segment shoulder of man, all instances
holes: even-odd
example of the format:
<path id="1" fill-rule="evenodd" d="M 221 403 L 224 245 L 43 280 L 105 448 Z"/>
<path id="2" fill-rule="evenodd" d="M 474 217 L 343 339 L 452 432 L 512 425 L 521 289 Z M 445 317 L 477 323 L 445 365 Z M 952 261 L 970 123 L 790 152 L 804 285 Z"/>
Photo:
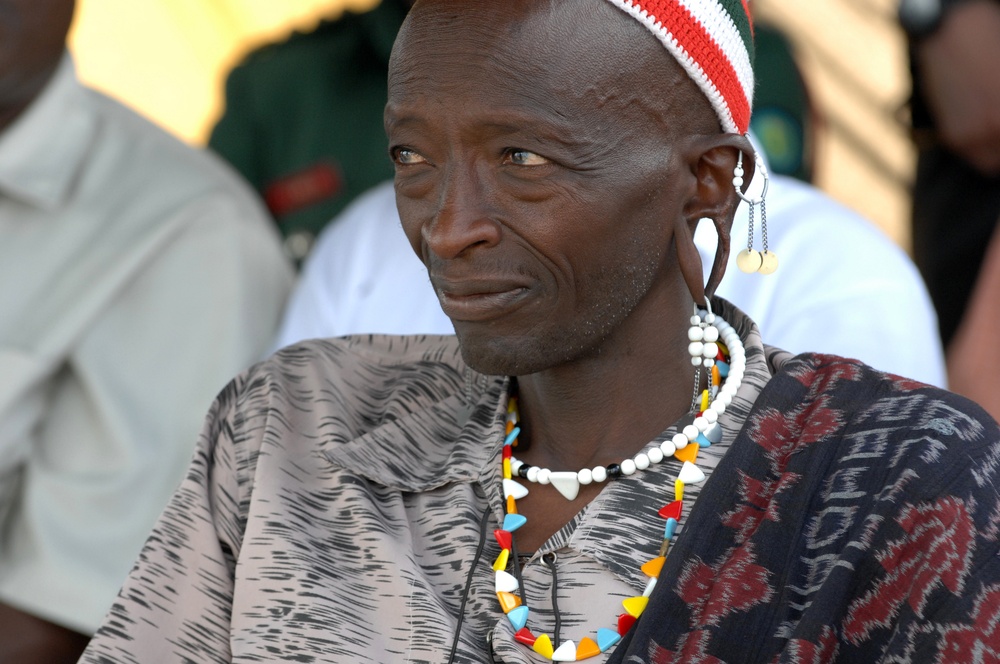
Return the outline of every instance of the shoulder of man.
<path id="1" fill-rule="evenodd" d="M 282 456 L 316 453 L 319 437 L 327 443 L 355 440 L 387 422 L 403 420 L 464 392 L 466 388 L 465 369 L 455 337 L 430 335 L 395 336 L 387 335 L 360 335 L 334 338 L 308 340 L 288 346 L 237 376 L 218 397 L 206 424 L 208 447 L 220 431 L 238 447 L 237 456 L 254 460 L 263 448 L 275 444 L 282 448 Z"/>
<path id="2" fill-rule="evenodd" d="M 412 387 L 424 395 L 413 400 L 414 408 L 441 400 L 464 388 L 464 366 L 457 338 L 445 335 L 392 335 L 370 334 L 308 340 L 285 347 L 250 370 L 248 382 L 265 376 L 271 385 L 292 387 L 302 400 L 321 400 L 323 394 L 335 391 L 347 399 L 392 401 L 400 393 L 408 393 Z M 409 399 L 413 394 L 404 394 L 403 398 Z"/>
<path id="3" fill-rule="evenodd" d="M 910 379 L 879 371 L 859 361 L 824 354 L 807 353 L 791 358 L 777 358 L 780 365 L 765 390 L 766 399 L 789 408 L 799 428 L 817 427 L 805 440 L 820 440 L 824 435 L 837 438 L 841 454 L 861 454 L 860 447 L 868 457 L 881 456 L 888 467 L 921 469 L 931 474 L 908 489 L 925 498 L 949 491 L 951 486 L 966 483 L 962 478 L 971 476 L 973 485 L 983 487 L 1000 474 L 1000 430 L 994 420 L 976 403 L 960 395 Z"/>
<path id="4" fill-rule="evenodd" d="M 177 222 L 194 219 L 177 215 L 178 210 L 194 211 L 208 205 L 215 206 L 213 224 L 215 228 L 224 223 L 248 233 L 251 228 L 263 231 L 272 239 L 273 231 L 266 213 L 248 184 L 233 171 L 232 167 L 210 151 L 188 145 L 147 118 L 97 90 L 85 88 L 86 100 L 96 119 L 97 138 L 83 168 L 89 170 L 87 182 L 90 189 L 98 189 L 98 183 L 109 188 L 122 203 L 120 209 L 128 209 L 131 215 L 119 215 L 126 227 L 134 229 L 139 220 L 134 208 L 126 208 L 126 204 L 139 204 L 150 222 L 158 224 L 167 219 Z M 222 206 L 227 212 L 221 215 L 217 206 Z"/>

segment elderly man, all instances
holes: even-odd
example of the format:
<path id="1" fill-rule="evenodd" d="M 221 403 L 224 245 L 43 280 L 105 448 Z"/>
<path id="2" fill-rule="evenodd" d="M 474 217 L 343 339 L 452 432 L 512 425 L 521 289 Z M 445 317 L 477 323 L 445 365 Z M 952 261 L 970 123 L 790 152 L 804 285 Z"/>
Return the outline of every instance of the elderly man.
<path id="1" fill-rule="evenodd" d="M 84 661 L 532 662 L 561 661 L 909 661 L 997 650 L 995 611 L 1000 586 L 996 487 L 1000 453 L 997 427 L 961 397 L 876 372 L 860 363 L 819 355 L 790 356 L 763 346 L 754 323 L 733 306 L 711 295 L 727 260 L 729 227 L 754 160 L 749 142 L 751 29 L 745 3 L 579 0 L 472 2 L 418 0 L 393 47 L 386 118 L 402 226 L 428 271 L 457 337 L 358 337 L 296 345 L 238 378 L 214 405 L 187 479 L 167 509 Z M 706 286 L 693 234 L 700 219 L 712 219 L 722 240 Z"/>

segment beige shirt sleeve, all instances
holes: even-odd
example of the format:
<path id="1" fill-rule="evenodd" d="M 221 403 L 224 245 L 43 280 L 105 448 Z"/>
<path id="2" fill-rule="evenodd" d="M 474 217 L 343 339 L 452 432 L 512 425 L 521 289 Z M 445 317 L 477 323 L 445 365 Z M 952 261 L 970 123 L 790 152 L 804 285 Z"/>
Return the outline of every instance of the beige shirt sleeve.
<path id="1" fill-rule="evenodd" d="M 0 136 L 0 601 L 71 629 L 92 634 L 104 617 L 152 527 L 188 465 L 204 415 L 215 395 L 231 377 L 261 357 L 271 341 L 293 278 L 271 222 L 245 186 L 213 158 L 183 145 L 115 102 L 77 85 L 70 66 L 64 66 L 27 116 Z"/>
<path id="2" fill-rule="evenodd" d="M 107 610 L 158 514 L 181 478 L 190 459 L 203 413 L 230 377 L 256 359 L 269 345 L 290 280 L 258 235 L 242 233 L 231 205 L 218 199 L 193 207 L 183 229 L 159 248 L 154 258 L 123 280 L 117 293 L 69 352 L 64 362 L 37 391 L 45 396 L 20 478 L 19 497 L 7 522 L 2 597 L 21 608 L 84 632 L 94 631 Z"/>

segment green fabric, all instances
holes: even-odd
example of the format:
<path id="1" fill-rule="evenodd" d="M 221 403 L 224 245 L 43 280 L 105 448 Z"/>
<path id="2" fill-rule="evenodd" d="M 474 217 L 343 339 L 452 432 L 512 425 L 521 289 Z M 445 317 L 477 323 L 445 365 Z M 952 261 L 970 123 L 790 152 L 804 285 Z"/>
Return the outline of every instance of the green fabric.
<path id="1" fill-rule="evenodd" d="M 743 0 L 718 0 L 719 4 L 730 17 L 740 36 L 748 52 L 751 65 L 753 65 L 755 58 L 755 36 L 751 28 L 746 5 Z"/>
<path id="2" fill-rule="evenodd" d="M 392 44 L 409 6 L 402 0 L 385 0 L 376 9 L 364 14 L 346 13 L 336 20 L 326 21 L 311 33 L 296 33 L 286 41 L 258 49 L 230 73 L 226 85 L 226 111 L 212 132 L 209 145 L 245 176 L 263 196 L 270 184 L 326 161 L 331 161 L 343 180 L 338 194 L 276 218 L 284 236 L 303 231 L 313 236 L 358 194 L 393 175 L 382 121 L 386 95 L 386 75 Z"/>
<path id="3" fill-rule="evenodd" d="M 792 176 L 807 182 L 812 179 L 812 109 L 800 71 L 794 59 L 791 44 L 778 29 L 757 22 L 755 29 L 756 53 L 756 87 L 751 129 L 762 145 L 773 172 Z"/>

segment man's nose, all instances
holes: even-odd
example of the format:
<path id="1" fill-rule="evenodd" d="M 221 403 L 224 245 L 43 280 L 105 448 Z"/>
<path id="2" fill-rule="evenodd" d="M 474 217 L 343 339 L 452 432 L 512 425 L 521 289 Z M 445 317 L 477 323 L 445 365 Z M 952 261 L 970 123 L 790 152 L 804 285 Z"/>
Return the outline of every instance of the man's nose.
<path id="1" fill-rule="evenodd" d="M 487 187 L 481 173 L 472 165 L 456 166 L 449 168 L 440 192 L 437 210 L 430 224 L 426 225 L 423 230 L 424 241 L 428 249 L 437 257 L 445 260 L 457 258 L 474 247 L 488 247 L 496 245 L 500 241 L 501 229 L 499 224 L 490 213 L 491 207 L 487 199 Z"/>

